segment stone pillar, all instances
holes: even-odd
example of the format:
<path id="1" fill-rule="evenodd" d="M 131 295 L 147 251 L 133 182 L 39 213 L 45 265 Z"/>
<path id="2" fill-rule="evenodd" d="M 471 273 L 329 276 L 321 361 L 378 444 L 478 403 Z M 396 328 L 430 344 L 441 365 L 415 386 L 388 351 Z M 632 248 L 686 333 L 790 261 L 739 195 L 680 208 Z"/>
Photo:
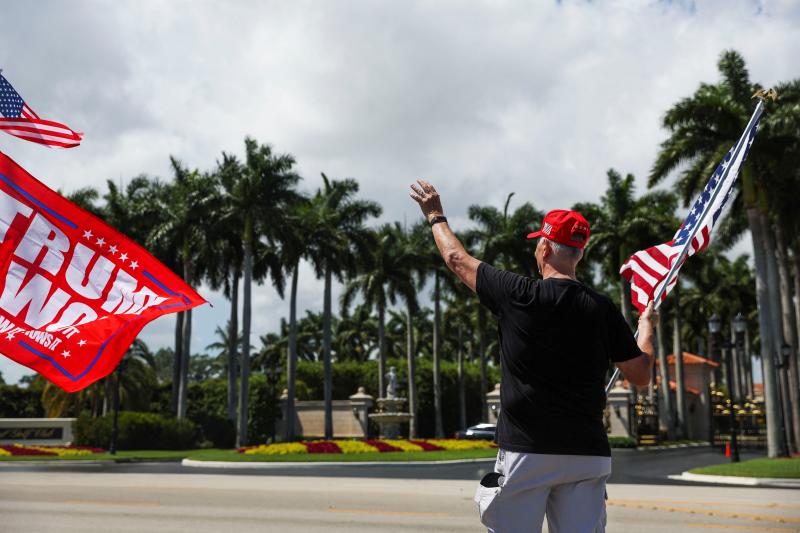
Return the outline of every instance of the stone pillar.
<path id="1" fill-rule="evenodd" d="M 357 420 L 363 431 L 363 438 L 369 438 L 368 412 L 372 408 L 374 398 L 365 392 L 365 388 L 363 386 L 358 388 L 357 392 L 349 397 L 350 402 L 354 416 Z"/>
<path id="2" fill-rule="evenodd" d="M 633 422 L 632 417 L 633 413 L 632 404 L 632 398 L 633 394 L 631 390 L 623 388 L 619 383 L 608 393 L 608 405 L 610 417 L 610 424 L 609 435 L 614 436 L 622 436 L 629 437 L 633 436 Z"/>
<path id="3" fill-rule="evenodd" d="M 497 424 L 498 418 L 501 410 L 500 391 L 500 385 L 498 382 L 492 391 L 485 395 L 488 413 L 488 418 L 487 423 Z"/>

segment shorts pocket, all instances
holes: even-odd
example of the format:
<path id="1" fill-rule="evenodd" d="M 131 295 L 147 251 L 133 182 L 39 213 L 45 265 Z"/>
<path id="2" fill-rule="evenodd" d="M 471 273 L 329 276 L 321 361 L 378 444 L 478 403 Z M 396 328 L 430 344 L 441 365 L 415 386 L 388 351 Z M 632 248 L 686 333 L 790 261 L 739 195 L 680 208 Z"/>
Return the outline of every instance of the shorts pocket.
<path id="1" fill-rule="evenodd" d="M 478 506 L 479 514 L 482 522 L 485 522 L 485 518 L 493 503 L 497 498 L 502 488 L 504 477 L 500 474 L 496 472 L 490 472 L 483 477 L 480 482 L 475 493 L 474 500 Z"/>

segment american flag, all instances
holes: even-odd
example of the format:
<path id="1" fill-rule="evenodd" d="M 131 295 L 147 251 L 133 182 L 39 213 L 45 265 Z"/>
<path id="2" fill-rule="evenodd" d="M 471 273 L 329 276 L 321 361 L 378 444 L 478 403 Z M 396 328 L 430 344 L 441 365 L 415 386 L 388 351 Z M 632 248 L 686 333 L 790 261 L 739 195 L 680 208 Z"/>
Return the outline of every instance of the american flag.
<path id="1" fill-rule="evenodd" d="M 75 132 L 64 124 L 48 120 L 41 119 L 24 101 L 2 74 L 0 74 L 0 125 L 0 130 L 25 140 L 42 144 L 51 147 L 69 148 L 77 146 L 81 143 L 82 134 Z"/>
<path id="2" fill-rule="evenodd" d="M 713 229 L 733 191 L 733 187 L 741 167 L 755 138 L 759 120 L 763 111 L 763 101 L 760 100 L 743 134 L 715 169 L 704 189 L 694 202 L 685 220 L 670 242 L 636 252 L 621 267 L 620 274 L 631 283 L 631 301 L 641 313 L 650 301 L 656 301 L 656 308 L 677 282 L 679 269 L 688 257 L 700 252 L 708 247 Z"/>

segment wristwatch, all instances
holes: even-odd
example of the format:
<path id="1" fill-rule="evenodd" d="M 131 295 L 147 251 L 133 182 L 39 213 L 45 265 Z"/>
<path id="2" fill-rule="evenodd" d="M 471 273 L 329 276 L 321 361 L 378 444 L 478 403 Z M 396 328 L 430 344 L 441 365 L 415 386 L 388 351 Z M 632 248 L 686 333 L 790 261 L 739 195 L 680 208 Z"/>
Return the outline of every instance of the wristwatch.
<path id="1" fill-rule="evenodd" d="M 447 218 L 443 215 L 436 215 L 429 222 L 430 226 L 432 226 L 438 223 L 443 222 L 447 222 Z"/>

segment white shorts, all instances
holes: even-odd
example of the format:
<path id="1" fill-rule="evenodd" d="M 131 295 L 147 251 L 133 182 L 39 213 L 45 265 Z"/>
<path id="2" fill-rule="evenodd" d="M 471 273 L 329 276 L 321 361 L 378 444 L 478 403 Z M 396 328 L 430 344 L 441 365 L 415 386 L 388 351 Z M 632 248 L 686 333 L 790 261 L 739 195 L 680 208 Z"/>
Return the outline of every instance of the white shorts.
<path id="1" fill-rule="evenodd" d="M 486 475 L 479 485 L 474 499 L 478 505 L 481 522 L 487 527 L 490 533 L 518 533 L 541 532 L 545 514 L 550 533 L 604 533 L 606 520 L 605 501 L 606 481 L 611 472 L 611 457 L 522 453 L 512 452 L 500 449 L 498 454 L 494 472 Z"/>

